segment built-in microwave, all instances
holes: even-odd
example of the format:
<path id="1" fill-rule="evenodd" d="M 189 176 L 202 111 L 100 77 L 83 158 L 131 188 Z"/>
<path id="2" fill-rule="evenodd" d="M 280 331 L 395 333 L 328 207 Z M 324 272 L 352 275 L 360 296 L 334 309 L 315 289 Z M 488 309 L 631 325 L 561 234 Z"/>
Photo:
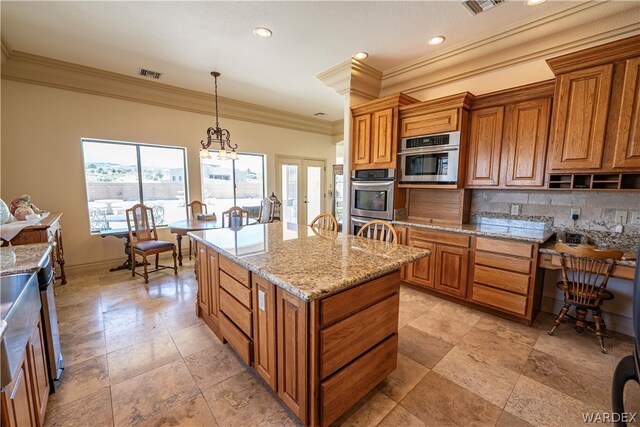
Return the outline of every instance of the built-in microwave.
<path id="1" fill-rule="evenodd" d="M 460 131 L 433 135 L 428 135 L 405 138 L 401 139 L 401 150 L 399 154 L 400 162 L 400 183 L 447 184 L 457 184 L 460 150 Z"/>

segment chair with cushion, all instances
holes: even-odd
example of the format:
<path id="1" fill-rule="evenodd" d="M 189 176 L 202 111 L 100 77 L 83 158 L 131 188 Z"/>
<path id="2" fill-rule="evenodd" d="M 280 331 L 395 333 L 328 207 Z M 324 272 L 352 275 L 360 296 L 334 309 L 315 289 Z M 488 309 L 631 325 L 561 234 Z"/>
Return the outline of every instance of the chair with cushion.
<path id="1" fill-rule="evenodd" d="M 172 268 L 177 276 L 177 259 L 176 247 L 174 243 L 165 241 L 158 240 L 153 209 L 141 204 L 137 204 L 126 210 L 126 217 L 131 245 L 132 265 L 132 278 L 137 274 L 144 277 L 146 285 L 148 282 L 148 273 Z M 174 267 L 159 265 L 159 254 L 165 252 L 172 251 Z M 136 260 L 135 258 L 137 254 L 143 256 L 144 274 L 136 273 Z M 155 269 L 151 271 L 147 271 L 147 257 L 151 255 L 155 255 Z"/>
<path id="2" fill-rule="evenodd" d="M 235 206 L 222 213 L 222 227 L 237 227 L 247 225 L 249 220 L 249 212 L 237 206 Z M 228 218 L 226 226 L 225 225 L 225 218 Z"/>
<path id="3" fill-rule="evenodd" d="M 325 230 L 334 231 L 338 231 L 338 223 L 336 219 L 333 215 L 328 213 L 324 213 L 317 216 L 313 219 L 309 225 L 310 227 Z"/>
<path id="4" fill-rule="evenodd" d="M 624 252 L 617 250 L 599 250 L 591 246 L 583 245 L 573 247 L 563 243 L 557 243 L 554 248 L 561 254 L 562 281 L 558 282 L 556 286 L 564 293 L 564 304 L 552 327 L 548 334 L 552 335 L 565 317 L 570 317 L 567 313 L 572 305 L 576 309 L 575 326 L 576 331 L 581 333 L 587 325 L 586 317 L 588 310 L 592 311 L 594 328 L 603 353 L 608 353 L 603 343 L 606 335 L 606 327 L 601 315 L 600 307 L 604 301 L 613 299 L 613 294 L 606 288 L 615 260 L 620 260 Z"/>
<path id="5" fill-rule="evenodd" d="M 201 214 L 207 214 L 207 205 L 198 200 L 195 200 L 187 205 L 187 219 L 197 219 L 197 216 Z M 191 260 L 192 254 L 192 241 L 193 240 L 189 239 L 189 260 Z"/>
<path id="6" fill-rule="evenodd" d="M 260 208 L 258 216 L 258 221 L 261 223 L 269 223 L 273 222 L 274 218 L 275 210 L 275 202 L 268 197 L 261 201 Z"/>
<path id="7" fill-rule="evenodd" d="M 398 240 L 397 232 L 396 231 L 392 224 L 382 220 L 373 220 L 364 224 L 357 233 L 357 237 L 365 237 L 371 239 L 397 244 Z"/>

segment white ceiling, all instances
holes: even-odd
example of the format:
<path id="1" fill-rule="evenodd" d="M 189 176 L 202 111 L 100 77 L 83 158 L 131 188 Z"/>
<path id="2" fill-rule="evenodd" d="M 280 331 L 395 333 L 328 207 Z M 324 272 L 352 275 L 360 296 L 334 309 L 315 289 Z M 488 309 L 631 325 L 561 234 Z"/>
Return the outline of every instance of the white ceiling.
<path id="1" fill-rule="evenodd" d="M 417 58 L 435 54 L 495 34 L 515 25 L 563 10 L 577 2 L 549 1 L 533 8 L 522 1 L 510 0 L 487 12 L 473 17 L 459 1 L 306 2 L 137 2 L 133 1 L 81 2 L 54 1 L 36 2 L 3 0 L 0 4 L 2 31 L 12 49 L 132 76 L 142 67 L 163 73 L 160 83 L 212 93 L 213 80 L 208 73 L 213 69 L 223 73 L 218 83 L 221 96 L 311 116 L 320 110 L 328 114 L 324 118 L 331 121 L 342 119 L 343 103 L 339 95 L 316 79 L 316 74 L 346 60 L 357 51 L 366 51 L 371 55 L 365 62 L 383 72 Z M 270 39 L 261 39 L 252 34 L 255 26 L 266 26 L 274 32 Z M 425 40 L 436 35 L 446 35 L 447 41 L 439 46 L 428 46 Z"/>

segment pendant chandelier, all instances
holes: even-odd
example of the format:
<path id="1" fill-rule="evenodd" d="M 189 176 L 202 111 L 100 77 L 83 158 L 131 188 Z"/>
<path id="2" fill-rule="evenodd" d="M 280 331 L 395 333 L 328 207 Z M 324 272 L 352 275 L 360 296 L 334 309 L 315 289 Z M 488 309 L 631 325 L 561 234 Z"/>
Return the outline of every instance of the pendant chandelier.
<path id="1" fill-rule="evenodd" d="M 238 146 L 236 144 L 232 145 L 230 141 L 230 132 L 226 129 L 220 128 L 219 124 L 218 107 L 217 84 L 217 79 L 220 75 L 220 73 L 212 70 L 211 74 L 214 78 L 215 84 L 215 116 L 216 118 L 215 127 L 209 127 L 207 130 L 207 141 L 202 140 L 201 143 L 200 158 L 212 158 L 209 149 L 212 145 L 219 145 L 218 158 L 220 160 L 234 160 L 239 159 L 236 150 Z"/>

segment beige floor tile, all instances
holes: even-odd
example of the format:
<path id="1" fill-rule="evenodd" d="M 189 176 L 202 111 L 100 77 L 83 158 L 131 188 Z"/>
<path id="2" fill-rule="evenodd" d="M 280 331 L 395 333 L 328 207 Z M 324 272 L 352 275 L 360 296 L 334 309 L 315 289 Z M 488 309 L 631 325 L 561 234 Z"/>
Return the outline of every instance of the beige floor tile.
<path id="1" fill-rule="evenodd" d="M 610 332 L 614 343 L 613 348 L 613 352 L 609 351 L 613 354 L 614 360 L 614 369 L 622 358 L 629 355 L 633 354 L 635 345 L 635 338 L 619 333 L 614 332 Z"/>
<path id="2" fill-rule="evenodd" d="M 483 313 L 475 309 L 450 301 L 442 299 L 429 310 L 435 313 L 457 319 L 466 323 L 475 324 L 483 317 L 486 317 Z"/>
<path id="3" fill-rule="evenodd" d="M 178 360 L 112 386 L 112 400 L 115 426 L 132 425 L 157 416 L 173 408 L 180 403 L 199 394 L 198 389 L 186 366 L 182 360 Z"/>
<path id="4" fill-rule="evenodd" d="M 640 420 L 640 384 L 634 381 L 630 381 L 625 385 L 624 394 L 624 403 L 625 411 L 631 413 L 637 413 L 638 415 L 636 419 Z"/>
<path id="5" fill-rule="evenodd" d="M 131 325 L 135 323 L 146 319 L 157 314 L 157 309 L 151 300 L 143 303 L 110 310 L 104 312 L 104 326 L 106 330 L 114 331 L 118 329 L 130 329 Z"/>
<path id="6" fill-rule="evenodd" d="M 453 344 L 436 337 L 432 336 L 428 333 L 410 326 L 405 326 L 399 332 L 399 352 L 417 362 L 428 368 L 432 368 L 453 348 Z"/>
<path id="7" fill-rule="evenodd" d="M 584 413 L 598 411 L 594 407 L 531 379 L 521 375 L 505 408 L 508 412 L 534 425 L 544 425 L 548 426 L 557 425 L 560 421 L 563 426 L 585 425 L 582 417 Z"/>
<path id="8" fill-rule="evenodd" d="M 495 427 L 531 427 L 533 425 L 524 420 L 506 411 L 503 411 L 498 420 Z"/>
<path id="9" fill-rule="evenodd" d="M 539 329 L 520 324 L 515 322 L 490 315 L 485 315 L 475 324 L 475 328 L 492 333 L 501 338 L 526 346 L 533 347 L 535 344 L 541 331 Z"/>
<path id="10" fill-rule="evenodd" d="M 77 337 L 64 334 L 60 335 L 61 349 L 66 367 L 106 354 L 106 347 L 104 333 L 102 330 L 94 333 Z"/>
<path id="11" fill-rule="evenodd" d="M 478 328 L 476 324 L 463 338 L 459 346 L 470 352 L 478 355 L 488 362 L 511 370 L 515 372 L 520 372 L 527 360 L 528 355 L 532 350 L 532 346 L 520 344 L 519 342 L 504 338 L 492 331 L 488 331 Z"/>
<path id="12" fill-rule="evenodd" d="M 210 347 L 185 357 L 185 362 L 199 388 L 202 390 L 208 389 L 247 369 L 247 367 L 239 358 L 228 345 L 218 343 Z"/>
<path id="13" fill-rule="evenodd" d="M 256 426 L 260 427 L 301 427 L 303 426 L 296 417 L 291 414 L 284 408 L 273 412 L 267 415 L 265 419 Z"/>
<path id="14" fill-rule="evenodd" d="M 424 427 L 425 423 L 405 409 L 401 405 L 397 405 L 378 425 L 378 427 Z"/>
<path id="15" fill-rule="evenodd" d="M 462 339 L 471 329 L 480 317 L 472 316 L 469 318 L 463 318 L 451 317 L 441 312 L 435 311 L 439 305 L 437 305 L 407 324 L 408 325 L 453 344 L 458 344 Z"/>
<path id="16" fill-rule="evenodd" d="M 332 424 L 333 427 L 373 427 L 377 425 L 392 411 L 396 404 L 392 399 L 374 389 L 365 396 L 353 406 Z"/>
<path id="17" fill-rule="evenodd" d="M 431 371 L 417 385 L 401 402 L 400 405 L 427 425 L 440 426 L 484 426 L 495 425 L 502 411 L 500 408 L 485 400 L 479 396 L 448 380 Z"/>
<path id="18" fill-rule="evenodd" d="M 197 395 L 175 404 L 165 410 L 153 415 L 137 424 L 139 426 L 147 427 L 180 426 L 194 426 L 219 427 L 202 395 L 197 393 Z"/>
<path id="19" fill-rule="evenodd" d="M 84 302 L 61 307 L 56 306 L 59 321 L 64 322 L 76 319 L 84 319 L 87 321 L 93 321 L 102 317 L 102 308 L 100 300 L 99 300 L 88 303 Z"/>
<path id="20" fill-rule="evenodd" d="M 112 386 L 139 375 L 182 358 L 173 341 L 169 335 L 160 335 L 152 337 L 148 340 L 126 347 L 108 354 L 110 381 Z"/>
<path id="21" fill-rule="evenodd" d="M 109 386 L 108 366 L 106 356 L 100 356 L 65 368 L 55 393 L 49 395 L 49 401 L 53 405 L 60 406 L 77 400 L 100 391 L 101 389 Z"/>
<path id="22" fill-rule="evenodd" d="M 590 370 L 569 360 L 562 359 L 534 350 L 529 356 L 522 374 L 536 381 L 575 398 L 590 403 L 604 411 L 609 409 L 611 405 L 611 396 L 609 391 L 611 388 L 612 376 L 607 373 Z"/>
<path id="23" fill-rule="evenodd" d="M 399 328 L 401 328 L 422 315 L 427 312 L 430 307 L 423 302 L 424 301 L 416 301 L 400 302 L 399 319 Z"/>
<path id="24" fill-rule="evenodd" d="M 560 358 L 571 361 L 592 370 L 607 372 L 612 375 L 614 359 L 612 353 L 605 354 L 600 351 L 600 347 L 594 333 L 587 331 L 579 335 L 570 324 L 561 324 L 552 337 L 546 333 L 541 333 L 534 347 L 535 349 Z M 610 346 L 612 340 L 607 340 Z"/>
<path id="25" fill-rule="evenodd" d="M 65 307 L 78 304 L 93 304 L 100 303 L 100 287 L 87 287 L 85 288 L 80 286 L 68 287 L 68 285 L 64 285 L 63 287 L 56 291 L 55 300 L 57 308 Z"/>
<path id="26" fill-rule="evenodd" d="M 149 301 L 150 299 L 149 295 L 143 287 L 133 288 L 134 289 L 123 290 L 116 292 L 103 293 L 101 297 L 103 310 L 106 311 L 113 310 L 117 308 L 128 306 L 135 305 Z"/>
<path id="27" fill-rule="evenodd" d="M 202 324 L 189 327 L 172 332 L 171 335 L 182 356 L 185 357 L 202 350 L 220 343 L 218 339 L 206 324 Z"/>
<path id="28" fill-rule="evenodd" d="M 153 337 L 160 336 L 168 336 L 169 333 L 158 314 L 154 314 L 151 316 L 146 316 L 142 317 L 138 320 L 132 322 L 126 326 L 119 327 L 115 329 L 106 328 L 105 332 L 107 349 L 109 353 L 147 340 Z"/>
<path id="29" fill-rule="evenodd" d="M 191 326 L 204 324 L 204 322 L 196 315 L 195 304 L 189 304 L 185 306 L 175 307 L 168 309 L 158 311 L 165 325 L 170 332 L 177 331 Z"/>
<path id="30" fill-rule="evenodd" d="M 112 420 L 112 411 L 110 391 L 109 387 L 104 387 L 95 393 L 69 403 L 63 405 L 55 404 L 49 404 L 46 412 L 44 426 L 47 427 L 72 426 L 82 427 L 84 426 L 101 427 L 109 427 L 113 425 Z"/>
<path id="31" fill-rule="evenodd" d="M 427 373 L 430 370 L 417 362 L 402 354 L 398 354 L 398 365 L 396 370 L 392 373 L 381 383 L 377 387 L 378 390 L 396 402 L 400 402 L 406 395 Z"/>
<path id="32" fill-rule="evenodd" d="M 520 374 L 502 367 L 493 365 L 480 356 L 455 346 L 433 369 L 434 372 L 476 394 L 502 409 L 506 403 Z"/>
<path id="33" fill-rule="evenodd" d="M 58 322 L 60 334 L 72 339 L 91 334 L 104 330 L 103 316 L 98 316 L 98 317 L 86 319 L 87 318 L 78 318 Z"/>
<path id="34" fill-rule="evenodd" d="M 253 374 L 248 371 L 244 371 L 215 386 L 202 392 L 217 422 L 222 426 L 236 425 L 240 426 L 257 425 L 265 421 L 272 415 L 282 409 L 275 395 L 271 393 L 265 385 Z"/>

